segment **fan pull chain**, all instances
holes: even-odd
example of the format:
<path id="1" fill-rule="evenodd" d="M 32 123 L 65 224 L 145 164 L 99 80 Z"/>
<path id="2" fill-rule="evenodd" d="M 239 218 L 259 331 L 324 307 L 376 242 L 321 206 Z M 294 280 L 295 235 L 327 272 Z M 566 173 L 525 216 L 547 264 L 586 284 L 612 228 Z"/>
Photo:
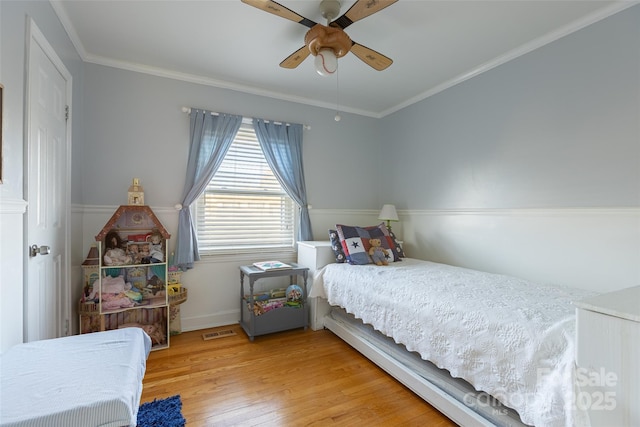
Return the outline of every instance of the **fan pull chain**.
<path id="1" fill-rule="evenodd" d="M 338 77 L 339 73 L 337 68 L 335 73 L 336 77 L 336 114 L 334 118 L 336 122 L 338 122 L 342 119 L 339 113 L 339 84 Z"/>

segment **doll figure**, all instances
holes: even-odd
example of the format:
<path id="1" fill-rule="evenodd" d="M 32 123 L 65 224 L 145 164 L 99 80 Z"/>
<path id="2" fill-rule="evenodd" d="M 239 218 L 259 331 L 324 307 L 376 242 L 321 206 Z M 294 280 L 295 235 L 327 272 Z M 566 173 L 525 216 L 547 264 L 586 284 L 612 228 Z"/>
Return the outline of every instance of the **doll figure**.
<path id="1" fill-rule="evenodd" d="M 133 258 L 122 249 L 122 241 L 119 235 L 116 231 L 109 231 L 105 238 L 105 248 L 106 250 L 103 259 L 105 265 L 124 265 L 133 263 Z"/>
<path id="2" fill-rule="evenodd" d="M 128 249 L 129 249 L 129 253 L 132 258 L 134 263 L 137 264 L 141 264 L 143 259 L 143 255 L 140 250 L 140 245 L 138 244 L 129 244 Z"/>
<path id="3" fill-rule="evenodd" d="M 151 263 L 159 263 L 164 262 L 163 240 L 161 233 L 157 230 L 154 229 L 147 239 L 150 244 L 149 253 L 149 259 Z"/>
<path id="4" fill-rule="evenodd" d="M 139 251 L 141 260 L 140 263 L 143 264 L 149 264 L 150 262 L 150 243 L 141 243 L 139 246 Z"/>

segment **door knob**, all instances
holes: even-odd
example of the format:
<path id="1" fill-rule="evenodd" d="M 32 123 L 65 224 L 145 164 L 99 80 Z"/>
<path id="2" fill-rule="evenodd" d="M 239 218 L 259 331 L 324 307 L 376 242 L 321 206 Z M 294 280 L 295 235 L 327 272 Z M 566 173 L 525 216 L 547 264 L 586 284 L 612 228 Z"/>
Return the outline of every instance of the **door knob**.
<path id="1" fill-rule="evenodd" d="M 46 255 L 50 253 L 50 247 L 45 245 L 39 247 L 35 244 L 30 247 L 30 257 L 34 257 L 39 254 L 42 255 Z"/>

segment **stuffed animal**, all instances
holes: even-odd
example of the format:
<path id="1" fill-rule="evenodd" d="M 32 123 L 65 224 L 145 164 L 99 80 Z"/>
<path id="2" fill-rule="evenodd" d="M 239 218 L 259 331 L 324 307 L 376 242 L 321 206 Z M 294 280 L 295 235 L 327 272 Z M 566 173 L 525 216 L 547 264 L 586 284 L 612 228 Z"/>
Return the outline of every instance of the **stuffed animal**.
<path id="1" fill-rule="evenodd" d="M 375 264 L 379 266 L 384 265 L 388 265 L 387 257 L 388 253 L 386 249 L 381 246 L 381 240 L 376 238 L 369 239 L 370 248 L 368 252 L 369 255 L 372 259 Z"/>

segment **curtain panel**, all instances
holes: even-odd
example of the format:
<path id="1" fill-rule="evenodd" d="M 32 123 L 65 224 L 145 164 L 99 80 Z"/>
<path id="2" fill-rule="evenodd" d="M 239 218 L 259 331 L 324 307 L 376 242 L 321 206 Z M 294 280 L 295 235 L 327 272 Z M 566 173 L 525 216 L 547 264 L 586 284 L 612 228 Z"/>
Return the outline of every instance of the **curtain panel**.
<path id="1" fill-rule="evenodd" d="M 204 110 L 192 109 L 190 113 L 190 146 L 185 185 L 182 197 L 182 207 L 179 213 L 179 218 L 174 262 L 180 269 L 185 270 L 193 268 L 194 262 L 200 259 L 199 255 L 197 237 L 190 208 L 202 193 L 222 162 L 242 123 L 242 116 L 227 114 L 219 114 Z"/>
<path id="2" fill-rule="evenodd" d="M 264 153 L 266 159 L 274 174 L 287 193 L 300 208 L 300 226 L 298 230 L 298 240 L 313 240 L 309 214 L 302 158 L 302 142 L 303 126 L 299 124 L 282 124 L 266 121 L 262 119 L 254 118 L 253 123 L 257 138 Z"/>

